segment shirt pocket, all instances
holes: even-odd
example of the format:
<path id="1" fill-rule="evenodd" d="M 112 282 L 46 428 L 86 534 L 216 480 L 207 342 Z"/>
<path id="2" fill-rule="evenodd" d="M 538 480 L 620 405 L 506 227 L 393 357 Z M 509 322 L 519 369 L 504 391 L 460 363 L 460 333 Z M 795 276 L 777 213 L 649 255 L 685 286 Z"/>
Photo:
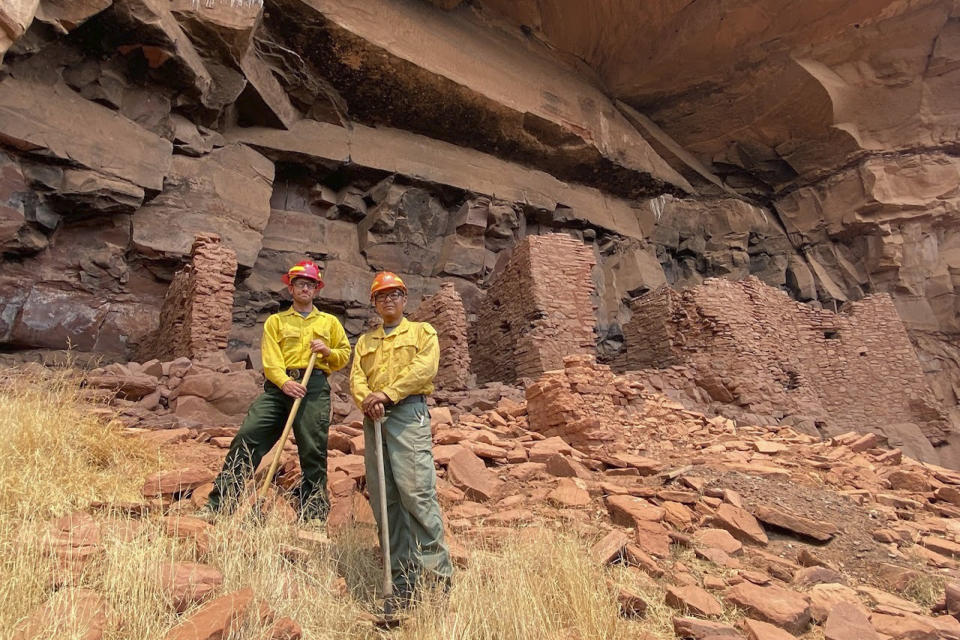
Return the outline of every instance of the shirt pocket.
<path id="1" fill-rule="evenodd" d="M 391 361 L 394 371 L 399 372 L 413 361 L 417 354 L 419 346 L 414 336 L 408 332 L 397 336 L 393 345 Z"/>
<path id="2" fill-rule="evenodd" d="M 330 344 L 330 338 L 329 331 L 325 327 L 319 326 L 315 326 L 310 329 L 310 340 L 321 339 L 327 346 L 332 348 L 333 345 Z"/>
<path id="3" fill-rule="evenodd" d="M 298 346 L 300 338 L 300 332 L 297 328 L 283 327 L 280 332 L 280 343 L 283 348 L 294 348 Z"/>
<path id="4" fill-rule="evenodd" d="M 380 340 L 365 340 L 358 343 L 356 347 L 356 354 L 360 359 L 361 367 L 366 375 L 370 375 L 372 371 L 377 351 L 380 345 Z"/>

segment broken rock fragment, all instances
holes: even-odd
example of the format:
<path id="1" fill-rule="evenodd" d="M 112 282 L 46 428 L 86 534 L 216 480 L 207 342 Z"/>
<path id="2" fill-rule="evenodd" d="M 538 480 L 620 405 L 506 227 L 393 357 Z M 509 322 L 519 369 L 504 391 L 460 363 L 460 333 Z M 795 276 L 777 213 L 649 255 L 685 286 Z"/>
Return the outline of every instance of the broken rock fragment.
<path id="1" fill-rule="evenodd" d="M 768 544 L 768 538 L 764 530 L 755 517 L 744 509 L 725 503 L 720 505 L 713 519 L 715 525 L 727 531 L 741 542 L 762 545 Z"/>
<path id="2" fill-rule="evenodd" d="M 728 602 L 742 609 L 751 616 L 782 628 L 794 634 L 801 634 L 811 619 L 809 596 L 773 585 L 767 586 L 754 585 L 750 582 L 744 582 L 727 590 L 724 595 Z"/>

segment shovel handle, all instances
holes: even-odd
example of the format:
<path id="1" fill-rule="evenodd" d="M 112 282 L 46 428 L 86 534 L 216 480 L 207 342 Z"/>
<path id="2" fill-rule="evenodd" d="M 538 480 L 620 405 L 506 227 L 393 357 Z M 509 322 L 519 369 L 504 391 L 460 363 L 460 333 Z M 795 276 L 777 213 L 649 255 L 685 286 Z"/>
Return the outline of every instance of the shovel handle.
<path id="1" fill-rule="evenodd" d="M 376 455 L 380 519 L 381 526 L 380 528 L 381 548 L 383 559 L 383 595 L 385 599 L 392 596 L 391 560 L 389 538 L 389 529 L 386 499 L 386 486 L 384 474 L 382 419 L 376 419 L 374 423 L 375 442 L 374 446 Z"/>
<path id="2" fill-rule="evenodd" d="M 301 404 L 303 398 L 295 398 L 279 441 L 280 445 L 277 450 L 267 474 L 262 484 L 258 497 L 261 501 L 265 499 L 267 494 L 268 489 L 278 468 L 284 444 L 289 436 L 292 429 L 292 425 Z M 306 388 L 315 365 L 317 354 L 312 352 L 301 384 Z"/>

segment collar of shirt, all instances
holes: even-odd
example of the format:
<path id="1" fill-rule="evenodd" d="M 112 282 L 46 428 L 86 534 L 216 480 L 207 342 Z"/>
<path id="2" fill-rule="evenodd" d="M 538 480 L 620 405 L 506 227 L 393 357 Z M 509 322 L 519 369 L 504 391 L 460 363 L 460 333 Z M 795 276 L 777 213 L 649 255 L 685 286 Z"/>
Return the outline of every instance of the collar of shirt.
<path id="1" fill-rule="evenodd" d="M 319 315 L 320 313 L 318 309 L 314 305 L 309 314 L 305 317 L 298 312 L 294 309 L 293 304 L 289 308 L 283 311 L 279 312 L 279 315 L 284 316 L 297 316 L 302 318 L 306 320 Z"/>
<path id="2" fill-rule="evenodd" d="M 384 338 L 402 333 L 408 330 L 410 326 L 410 322 L 404 316 L 399 323 L 388 336 L 384 331 L 382 322 L 372 334 L 375 338 Z"/>

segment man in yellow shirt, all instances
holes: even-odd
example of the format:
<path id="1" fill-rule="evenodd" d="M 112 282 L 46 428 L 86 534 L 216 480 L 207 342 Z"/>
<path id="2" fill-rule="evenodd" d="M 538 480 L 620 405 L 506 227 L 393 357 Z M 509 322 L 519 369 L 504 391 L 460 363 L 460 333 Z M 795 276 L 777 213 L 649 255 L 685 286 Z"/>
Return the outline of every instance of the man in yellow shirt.
<path id="1" fill-rule="evenodd" d="M 270 316 L 264 324 L 261 348 L 265 378 L 264 391 L 252 404 L 243 423 L 231 444 L 221 472 L 216 479 L 206 507 L 207 512 L 219 513 L 224 508 L 233 510 L 247 479 L 278 440 L 295 398 L 303 398 L 292 427 L 296 440 L 302 473 L 298 495 L 301 520 L 325 518 L 329 505 L 326 493 L 327 475 L 327 444 L 330 414 L 330 388 L 326 376 L 346 365 L 350 354 L 350 345 L 343 327 L 335 316 L 318 311 L 313 304 L 313 298 L 323 283 L 318 267 L 313 262 L 303 261 L 292 267 L 283 278 L 294 301 L 290 308 Z M 308 364 L 311 353 L 318 353 L 314 371 L 306 387 L 299 382 Z"/>
<path id="2" fill-rule="evenodd" d="M 409 604 L 420 579 L 431 580 L 448 589 L 452 572 L 450 557 L 444 542 L 443 524 L 437 495 L 430 423 L 425 397 L 434 391 L 433 381 L 439 366 L 439 346 L 436 331 L 430 324 L 408 321 L 403 314 L 408 289 L 396 274 L 384 272 L 377 275 L 371 288 L 371 300 L 383 322 L 378 328 L 361 336 L 357 343 L 350 376 L 352 396 L 365 415 L 364 426 L 366 476 L 374 514 L 380 527 L 380 512 L 374 430 L 374 420 L 383 419 L 383 453 L 394 600 L 385 603 L 385 613 L 391 614 Z"/>

